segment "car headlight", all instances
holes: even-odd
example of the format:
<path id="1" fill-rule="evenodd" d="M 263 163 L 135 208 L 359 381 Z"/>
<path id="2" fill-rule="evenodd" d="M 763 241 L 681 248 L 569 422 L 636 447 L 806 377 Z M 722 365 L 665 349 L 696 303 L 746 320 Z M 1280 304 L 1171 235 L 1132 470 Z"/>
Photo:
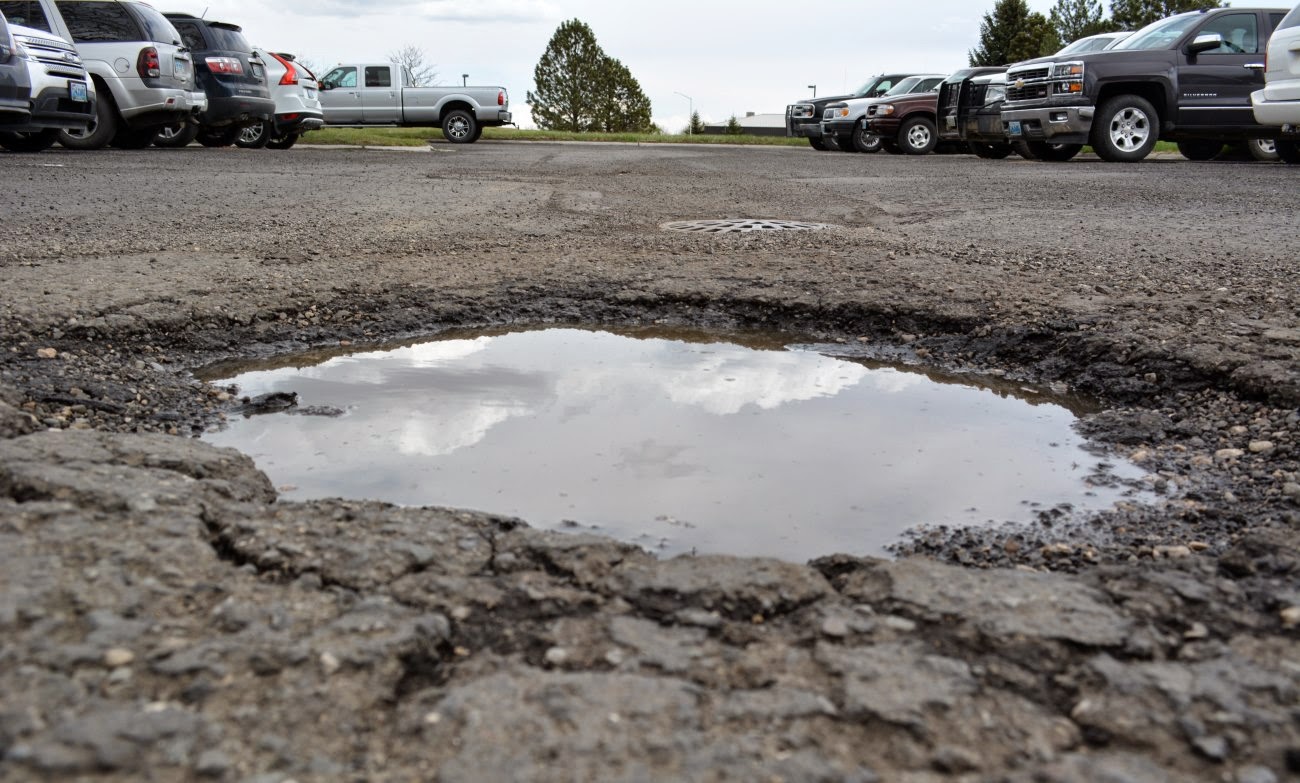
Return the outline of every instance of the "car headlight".
<path id="1" fill-rule="evenodd" d="M 1052 74 L 1053 78 L 1082 79 L 1084 72 L 1084 64 L 1081 62 L 1070 62 L 1068 63 L 1061 63 L 1054 66 Z"/>
<path id="2" fill-rule="evenodd" d="M 890 104 L 881 104 L 876 107 L 876 116 L 889 116 L 893 114 L 896 109 L 894 105 Z"/>
<path id="3" fill-rule="evenodd" d="M 998 84 L 996 85 L 989 85 L 986 90 L 984 100 L 984 105 L 987 106 L 997 102 L 1004 101 L 1006 97 L 1006 88 L 1004 84 Z"/>

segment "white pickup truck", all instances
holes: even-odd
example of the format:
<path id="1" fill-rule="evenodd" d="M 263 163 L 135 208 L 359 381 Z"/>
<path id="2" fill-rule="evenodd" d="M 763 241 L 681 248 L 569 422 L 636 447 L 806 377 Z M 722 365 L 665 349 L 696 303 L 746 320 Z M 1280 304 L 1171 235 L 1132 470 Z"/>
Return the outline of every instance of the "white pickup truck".
<path id="1" fill-rule="evenodd" d="M 332 126 L 374 126 L 441 127 L 445 138 L 452 143 L 471 143 L 478 140 L 484 127 L 511 124 L 507 89 L 503 87 L 403 87 L 405 75 L 400 67 L 391 63 L 380 64 L 342 64 L 335 67 L 320 80 L 320 100 L 326 124 Z"/>

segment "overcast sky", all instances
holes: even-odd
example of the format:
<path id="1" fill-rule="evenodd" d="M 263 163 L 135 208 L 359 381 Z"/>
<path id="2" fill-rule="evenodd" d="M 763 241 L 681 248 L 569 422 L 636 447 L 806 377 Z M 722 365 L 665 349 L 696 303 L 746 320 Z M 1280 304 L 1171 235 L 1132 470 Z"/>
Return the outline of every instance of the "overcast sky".
<path id="1" fill-rule="evenodd" d="M 815 83 L 819 95 L 849 91 L 872 74 L 886 70 L 950 71 L 967 65 L 967 52 L 978 42 L 979 22 L 995 0 L 819 0 L 815 2 L 750 2 L 583 0 L 320 0 L 268 3 L 263 0 L 152 0 L 160 10 L 188 12 L 242 25 L 252 43 L 296 54 L 326 68 L 342 61 L 385 61 L 389 53 L 411 43 L 420 46 L 439 73 L 439 82 L 459 84 L 467 72 L 471 83 L 507 86 L 517 119 L 527 121 L 526 93 L 532 88 L 533 70 L 560 22 L 576 18 L 591 26 L 602 48 L 629 68 L 651 101 L 654 120 L 667 131 L 678 132 L 686 125 L 692 105 L 706 122 L 752 113 L 783 113 L 786 104 L 809 95 Z M 1046 13 L 1053 0 L 1028 0 L 1032 9 Z"/>

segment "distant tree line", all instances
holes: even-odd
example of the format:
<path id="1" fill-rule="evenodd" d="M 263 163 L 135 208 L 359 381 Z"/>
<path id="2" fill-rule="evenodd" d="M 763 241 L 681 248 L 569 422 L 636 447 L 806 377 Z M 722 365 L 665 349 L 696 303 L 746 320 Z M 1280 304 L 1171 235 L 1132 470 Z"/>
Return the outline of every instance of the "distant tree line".
<path id="1" fill-rule="evenodd" d="M 1135 30 L 1164 17 L 1186 11 L 1218 7 L 1222 4 L 1217 0 L 1111 0 L 1109 18 L 1104 14 L 1101 0 L 1058 0 L 1048 15 L 1030 11 L 1026 0 L 997 0 L 992 10 L 986 13 L 981 24 L 979 45 L 968 53 L 971 66 L 1002 65 L 1052 54 L 1070 42 L 1097 33 L 1124 30 Z"/>
<path id="2" fill-rule="evenodd" d="M 644 132 L 652 129 L 651 103 L 627 67 L 602 51 L 590 26 L 574 18 L 561 24 L 551 39 L 534 71 L 534 90 L 526 94 L 534 120 L 541 129 L 577 132 Z"/>

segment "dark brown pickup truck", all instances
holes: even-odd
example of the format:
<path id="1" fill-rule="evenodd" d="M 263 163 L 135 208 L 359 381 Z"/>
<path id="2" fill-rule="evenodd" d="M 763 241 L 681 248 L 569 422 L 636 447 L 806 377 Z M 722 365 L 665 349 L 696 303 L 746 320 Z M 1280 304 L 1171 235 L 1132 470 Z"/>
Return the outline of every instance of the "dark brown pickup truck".
<path id="1" fill-rule="evenodd" d="M 926 92 L 909 94 L 871 105 L 867 111 L 866 121 L 871 132 L 882 138 L 882 149 L 893 154 L 923 155 L 934 151 L 939 141 L 936 124 L 938 94 L 937 89 Z"/>

